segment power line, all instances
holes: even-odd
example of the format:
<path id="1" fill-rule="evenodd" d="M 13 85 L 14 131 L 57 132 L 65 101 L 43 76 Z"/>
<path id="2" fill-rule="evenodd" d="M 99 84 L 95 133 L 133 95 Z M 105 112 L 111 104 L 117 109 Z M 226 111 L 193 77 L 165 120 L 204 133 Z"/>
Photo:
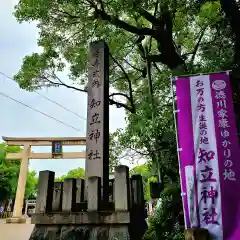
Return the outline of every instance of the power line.
<path id="1" fill-rule="evenodd" d="M 84 120 L 85 120 L 87 119 L 82 116 L 67 108 L 56 102 L 40 93 L 34 90 L 33 90 L 35 93 L 49 101 L 59 106 L 65 110 L 77 116 L 78 117 L 79 117 Z M 15 82 L 16 84 L 16 81 L 14 79 L 0 71 L 0 74 L 9 79 Z"/>
<path id="2" fill-rule="evenodd" d="M 0 91 L 0 95 L 1 95 L 14 101 L 22 105 L 35 111 L 43 115 L 56 121 L 64 125 L 74 129 L 74 130 L 81 131 L 80 129 L 75 128 L 75 127 L 64 122 L 60 120 L 45 113 L 30 106 L 18 100 L 13 98 L 6 94 Z"/>
<path id="3" fill-rule="evenodd" d="M 36 91 L 34 91 L 35 93 L 41 96 L 51 102 L 57 105 L 71 113 L 77 116 L 78 117 L 79 117 L 84 120 L 86 120 L 86 118 L 85 118 L 69 109 L 54 101 L 47 97 Z"/>

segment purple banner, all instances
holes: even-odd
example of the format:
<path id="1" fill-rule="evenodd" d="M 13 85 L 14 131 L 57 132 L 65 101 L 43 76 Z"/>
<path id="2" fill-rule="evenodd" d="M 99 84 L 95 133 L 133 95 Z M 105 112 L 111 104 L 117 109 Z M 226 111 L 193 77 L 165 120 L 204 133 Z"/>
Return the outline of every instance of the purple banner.
<path id="1" fill-rule="evenodd" d="M 196 227 L 206 228 L 215 239 L 233 240 L 240 239 L 240 195 L 238 192 L 240 188 L 240 162 L 237 160 L 240 153 L 232 101 L 232 95 L 230 86 L 228 73 L 218 73 L 209 75 L 182 77 L 176 79 L 177 111 L 178 132 L 179 140 L 180 162 L 181 179 L 182 195 L 184 208 L 185 224 L 187 228 Z"/>

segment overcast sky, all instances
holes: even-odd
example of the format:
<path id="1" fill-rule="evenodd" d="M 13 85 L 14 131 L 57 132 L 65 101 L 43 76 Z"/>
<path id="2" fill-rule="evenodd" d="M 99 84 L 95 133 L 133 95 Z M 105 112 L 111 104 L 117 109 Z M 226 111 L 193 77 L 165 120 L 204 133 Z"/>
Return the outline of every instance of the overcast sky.
<path id="1" fill-rule="evenodd" d="M 86 121 L 50 102 L 35 93 L 31 93 L 20 89 L 16 83 L 0 75 L 0 92 L 5 94 L 39 110 L 79 129 L 78 131 L 57 122 L 5 97 L 0 95 L 1 112 L 0 125 L 0 136 L 17 137 L 70 137 L 85 136 L 86 125 Z M 0 71 L 11 77 L 19 71 L 24 56 L 29 55 L 34 52 L 40 51 L 37 45 L 38 30 L 34 24 L 25 23 L 19 24 L 13 15 L 13 8 L 17 1 L 15 0 L 0 0 Z M 78 92 L 63 88 L 52 88 L 50 89 L 42 89 L 40 93 L 64 106 L 74 112 L 86 118 L 86 108 L 87 98 L 85 93 Z M 30 160 L 30 169 L 39 171 L 44 170 L 51 170 L 56 172 L 56 177 L 65 174 L 71 169 L 84 166 L 85 159 L 74 160 Z M 124 110 L 110 107 L 110 131 L 114 131 L 118 128 L 123 128 L 125 124 L 124 117 Z M 50 148 L 42 147 L 32 149 L 36 152 L 50 151 Z M 74 148 L 64 149 L 67 151 L 77 151 L 81 148 Z"/>

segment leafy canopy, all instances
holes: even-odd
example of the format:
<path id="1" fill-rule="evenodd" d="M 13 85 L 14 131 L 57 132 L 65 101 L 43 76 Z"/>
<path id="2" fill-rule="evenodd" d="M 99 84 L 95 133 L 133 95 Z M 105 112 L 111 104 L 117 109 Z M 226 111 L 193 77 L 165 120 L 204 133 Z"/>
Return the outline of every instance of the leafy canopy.
<path id="1" fill-rule="evenodd" d="M 0 146 L 0 201 L 2 201 L 6 200 L 10 198 L 15 198 L 17 188 L 18 178 L 20 166 L 20 161 L 13 161 L 9 162 L 5 157 L 6 153 L 14 153 L 18 152 L 22 150 L 20 147 L 12 146 L 8 146 L 4 143 L 1 143 Z M 25 198 L 33 197 L 35 195 L 36 191 L 37 178 L 36 177 L 36 171 L 29 171 L 28 174 L 25 193 Z"/>
<path id="2" fill-rule="evenodd" d="M 174 135 L 169 77 L 174 74 L 230 70 L 234 54 L 234 41 L 230 25 L 222 13 L 223 7 L 220 1 L 205 2 L 184 0 L 156 1 L 149 0 L 139 1 L 82 0 L 78 1 L 72 0 L 38 0 L 32 1 L 20 0 L 15 9 L 15 15 L 19 22 L 26 21 L 38 22 L 39 35 L 38 44 L 42 49 L 42 53 L 34 53 L 24 58 L 22 66 L 15 78 L 21 87 L 31 91 L 46 86 L 63 86 L 86 92 L 88 53 L 88 45 L 90 41 L 104 39 L 110 47 L 110 85 L 116 92 L 110 94 L 110 104 L 116 104 L 129 110 L 126 117 L 127 127 L 117 138 L 127 151 L 137 150 L 140 157 L 152 160 L 156 166 L 161 161 L 162 175 L 169 175 L 175 181 L 177 163 L 176 158 Z M 69 79 L 59 79 L 59 73 L 65 70 L 69 71 Z M 117 95 L 121 100 L 116 100 Z"/>
<path id="3" fill-rule="evenodd" d="M 85 176 L 85 172 L 83 168 L 78 168 L 70 170 L 69 170 L 67 174 L 65 175 L 60 176 L 62 177 L 56 178 L 55 179 L 56 182 L 61 182 L 65 180 L 63 179 L 72 178 L 82 178 L 82 180 Z"/>
<path id="4" fill-rule="evenodd" d="M 100 1 L 84 0 L 79 1 L 71 0 L 67 1 L 61 0 L 38 0 L 32 1 L 20 0 L 15 9 L 15 15 L 19 22 L 30 21 L 38 23 L 39 33 L 38 45 L 42 48 L 42 53 L 35 53 L 25 57 L 20 71 L 15 77 L 21 87 L 30 90 L 36 89 L 45 86 L 69 86 L 69 81 L 60 79 L 57 74 L 65 69 L 69 70 L 69 77 L 75 85 L 71 87 L 84 91 L 87 78 L 88 50 L 89 41 L 103 39 L 108 43 L 112 57 L 111 62 L 110 80 L 111 86 L 123 93 L 130 109 L 134 111 L 134 101 L 138 96 L 134 97 L 133 91 L 144 83 L 143 79 L 146 75 L 145 59 L 150 60 L 154 68 L 152 72 L 154 80 L 158 82 L 158 70 L 165 66 L 173 72 L 180 67 L 184 71 L 193 72 L 222 70 L 230 66 L 233 56 L 233 43 L 230 33 L 230 27 L 223 18 L 219 1 L 208 2 L 201 6 L 198 2 L 186 0 L 156 1 L 150 0 L 146 1 L 98 0 Z M 148 47 L 147 57 L 141 42 L 143 38 Z"/>

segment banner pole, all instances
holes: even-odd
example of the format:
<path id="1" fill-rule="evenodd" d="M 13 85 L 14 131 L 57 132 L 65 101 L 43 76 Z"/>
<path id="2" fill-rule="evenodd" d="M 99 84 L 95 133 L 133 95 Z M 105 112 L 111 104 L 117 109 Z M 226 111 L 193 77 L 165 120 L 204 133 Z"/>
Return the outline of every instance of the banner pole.
<path id="1" fill-rule="evenodd" d="M 171 77 L 170 79 L 171 83 L 172 100 L 173 104 L 172 105 L 173 109 L 174 123 L 175 131 L 175 135 L 177 147 L 177 153 L 179 168 L 180 183 L 181 187 L 181 194 L 183 207 L 183 211 L 184 219 L 185 229 L 187 229 L 186 220 L 185 212 L 184 197 L 182 190 L 182 184 L 181 169 L 180 156 L 178 135 L 177 126 L 177 120 L 176 115 L 177 113 L 175 103 L 174 91 L 173 84 L 173 80 L 176 81 L 176 79 L 175 77 Z"/>
<path id="2" fill-rule="evenodd" d="M 225 71 L 228 75 L 231 71 L 232 73 L 232 70 L 228 70 L 220 72 L 215 72 L 201 73 L 189 74 L 191 73 L 184 75 L 186 74 L 176 76 L 179 77 L 188 77 L 199 76 L 203 75 L 201 76 L 206 75 L 207 75 L 219 73 L 225 73 Z"/>

